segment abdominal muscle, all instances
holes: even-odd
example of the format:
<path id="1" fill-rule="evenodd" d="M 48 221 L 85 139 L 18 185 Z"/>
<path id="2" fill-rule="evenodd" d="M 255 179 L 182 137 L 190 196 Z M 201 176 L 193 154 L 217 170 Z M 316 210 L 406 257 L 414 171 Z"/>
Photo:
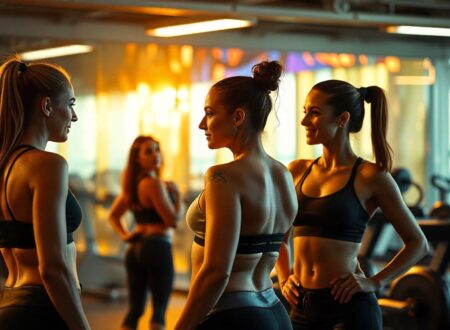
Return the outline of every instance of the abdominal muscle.
<path id="1" fill-rule="evenodd" d="M 8 270 L 8 276 L 5 282 L 5 287 L 18 287 L 34 285 L 44 285 L 39 271 L 39 267 L 36 249 L 9 249 L 3 248 L 1 251 Z M 73 277 L 78 289 L 80 289 L 76 266 L 76 250 L 75 243 L 72 242 L 65 247 L 67 247 L 66 256 L 67 254 L 68 267 Z"/>
<path id="2" fill-rule="evenodd" d="M 272 282 L 269 275 L 273 268 L 278 257 L 278 252 L 267 252 L 269 253 L 245 254 L 236 254 L 234 262 L 227 285 L 224 292 L 247 291 L 261 291 L 272 287 Z M 192 265 L 192 275 L 191 279 L 193 280 L 200 269 L 203 262 L 203 258 L 204 248 L 197 244 L 193 243 L 191 255 Z"/>
<path id="3" fill-rule="evenodd" d="M 303 236 L 294 238 L 294 267 L 293 272 L 298 278 L 302 287 L 310 289 L 318 289 L 331 287 L 331 281 L 335 278 L 348 273 L 356 273 L 358 268 L 357 255 L 360 243 L 346 242 L 332 239 L 317 237 Z"/>

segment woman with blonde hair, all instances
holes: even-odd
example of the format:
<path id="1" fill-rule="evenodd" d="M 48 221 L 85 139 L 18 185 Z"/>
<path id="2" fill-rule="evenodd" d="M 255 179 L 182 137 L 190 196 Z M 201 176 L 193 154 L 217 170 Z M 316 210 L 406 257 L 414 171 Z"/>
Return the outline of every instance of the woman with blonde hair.
<path id="1" fill-rule="evenodd" d="M 80 288 L 76 268 L 76 251 L 72 234 L 81 222 L 81 208 L 68 187 L 68 166 L 66 160 L 58 154 L 44 151 L 48 142 L 66 142 L 73 121 L 77 121 L 74 92 L 68 73 L 59 66 L 39 62 L 27 64 L 15 56 L 6 60 L 0 68 L 0 192 L 0 249 L 9 274 L 0 293 L 0 329 L 5 330 L 32 329 L 90 329 L 83 311 L 80 296 Z"/>

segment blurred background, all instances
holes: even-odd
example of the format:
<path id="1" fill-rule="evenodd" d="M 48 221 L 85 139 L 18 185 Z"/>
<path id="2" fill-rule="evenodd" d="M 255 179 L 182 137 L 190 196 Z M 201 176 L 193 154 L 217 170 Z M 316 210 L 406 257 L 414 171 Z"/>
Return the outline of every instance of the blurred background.
<path id="1" fill-rule="evenodd" d="M 407 168 L 414 180 L 422 188 L 422 199 L 417 189 L 410 189 L 403 194 L 408 204 L 417 204 L 426 215 L 442 196 L 429 180 L 432 174 L 450 178 L 450 0 L 345 0 L 299 1 L 292 0 L 188 1 L 38 0 L 2 1 L 0 5 L 0 57 L 4 58 L 13 53 L 20 53 L 25 60 L 41 58 L 64 66 L 71 74 L 76 96 L 77 118 L 66 144 L 50 144 L 47 148 L 66 157 L 70 167 L 70 185 L 84 209 L 84 222 L 76 237 L 80 258 L 80 275 L 87 294 L 112 299 L 123 296 L 124 272 L 122 259 L 126 247 L 113 232 L 106 218 L 112 201 L 120 190 L 120 176 L 125 163 L 129 146 L 138 134 L 149 134 L 160 140 L 164 161 L 163 177 L 175 181 L 181 189 L 186 203 L 190 202 L 202 188 L 203 174 L 211 164 L 229 161 L 232 155 L 226 150 L 210 151 L 198 126 L 203 114 L 203 102 L 209 87 L 218 80 L 231 75 L 250 75 L 252 66 L 262 60 L 277 60 L 285 66 L 279 96 L 274 98 L 275 109 L 270 118 L 263 137 L 266 150 L 285 164 L 296 158 L 313 158 L 320 155 L 322 148 L 306 145 L 304 131 L 300 124 L 306 94 L 316 82 L 332 78 L 345 80 L 357 86 L 379 85 L 386 90 L 390 109 L 387 135 L 394 152 L 394 166 Z M 175 232 L 174 251 L 177 290 L 184 292 L 188 289 L 189 269 L 189 252 L 192 236 L 183 222 Z M 158 36 L 158 28 L 178 24 L 209 21 L 218 19 L 237 19 L 244 22 L 244 27 L 218 31 L 184 35 Z M 356 152 L 366 159 L 373 159 L 370 141 L 370 121 L 366 119 L 364 129 L 351 140 Z M 60 53 L 35 53 L 55 47 Z M 220 21 L 219 28 L 225 28 L 225 21 Z"/>

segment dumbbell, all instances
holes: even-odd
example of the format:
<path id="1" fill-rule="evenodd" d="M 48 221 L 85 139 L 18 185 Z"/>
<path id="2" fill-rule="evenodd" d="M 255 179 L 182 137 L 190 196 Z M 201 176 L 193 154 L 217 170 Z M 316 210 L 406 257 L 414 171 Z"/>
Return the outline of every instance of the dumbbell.
<path id="1" fill-rule="evenodd" d="M 431 175 L 431 184 L 439 190 L 439 196 L 440 200 L 435 202 L 432 207 L 429 213 L 430 217 L 440 219 L 450 219 L 450 205 L 446 203 L 446 196 L 449 191 L 450 193 L 450 179 L 448 179 L 438 175 Z"/>
<path id="2" fill-rule="evenodd" d="M 450 289 L 448 284 L 445 279 L 447 269 L 450 258 L 450 221 L 428 219 L 419 221 L 418 222 L 429 241 L 437 243 L 437 246 L 429 266 L 416 266 L 393 282 L 387 298 L 378 299 L 379 304 L 383 311 L 384 317 L 391 328 L 396 329 L 438 330 L 450 328 Z"/>

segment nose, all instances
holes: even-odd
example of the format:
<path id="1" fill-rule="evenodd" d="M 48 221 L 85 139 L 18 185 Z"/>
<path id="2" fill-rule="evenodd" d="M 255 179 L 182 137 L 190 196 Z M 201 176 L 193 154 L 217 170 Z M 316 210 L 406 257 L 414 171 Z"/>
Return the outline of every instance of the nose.
<path id="1" fill-rule="evenodd" d="M 303 126 L 307 126 L 309 124 L 309 120 L 307 115 L 304 115 L 304 116 L 300 122 L 301 125 Z"/>
<path id="2" fill-rule="evenodd" d="M 72 116 L 71 120 L 72 122 L 76 122 L 78 119 L 77 115 L 73 109 L 72 111 Z"/>
<path id="3" fill-rule="evenodd" d="M 200 128 L 198 129 L 205 130 L 206 128 L 206 116 L 204 116 L 200 122 L 198 127 Z"/>

